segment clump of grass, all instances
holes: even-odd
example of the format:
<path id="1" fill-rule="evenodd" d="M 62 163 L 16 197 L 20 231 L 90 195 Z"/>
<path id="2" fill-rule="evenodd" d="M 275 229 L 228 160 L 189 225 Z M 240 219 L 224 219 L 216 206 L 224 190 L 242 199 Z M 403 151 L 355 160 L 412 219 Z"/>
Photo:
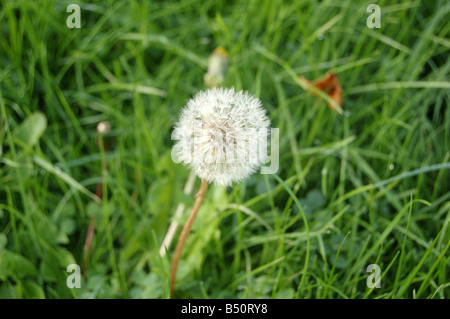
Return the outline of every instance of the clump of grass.
<path id="1" fill-rule="evenodd" d="M 443 1 L 397 3 L 378 1 L 382 11 L 382 29 L 367 29 L 365 2 L 335 1 L 279 3 L 275 1 L 205 2 L 155 3 L 128 1 L 80 5 L 82 10 L 82 29 L 66 29 L 66 2 L 5 0 L 0 9 L 0 262 L 0 296 L 4 298 L 168 298 L 170 263 L 157 253 L 177 204 L 192 205 L 192 199 L 180 192 L 190 172 L 171 161 L 171 130 L 181 106 L 201 87 L 209 53 L 220 44 L 229 50 L 231 61 L 224 85 L 252 91 L 268 110 L 273 127 L 280 127 L 280 169 L 276 176 L 254 175 L 233 189 L 211 187 L 186 245 L 186 254 L 179 266 L 178 297 L 195 298 L 448 298 L 450 194 L 449 190 L 450 127 L 448 69 L 448 24 L 449 4 Z M 298 74 L 314 80 L 329 70 L 338 76 L 343 90 L 343 117 L 329 110 L 327 103 L 304 92 L 299 83 Z M 87 276 L 80 289 L 67 289 L 67 265 L 82 262 L 83 244 L 90 217 L 96 215 L 96 234 L 92 245 Z M 116 146 L 100 155 L 94 142 L 97 123 L 104 120 L 111 122 Z M 381 288 L 367 288 L 369 264 L 381 266 Z M 105 185 L 101 206 L 95 203 L 95 187 L 103 178 Z M 108 171 L 101 168 L 107 159 Z"/>

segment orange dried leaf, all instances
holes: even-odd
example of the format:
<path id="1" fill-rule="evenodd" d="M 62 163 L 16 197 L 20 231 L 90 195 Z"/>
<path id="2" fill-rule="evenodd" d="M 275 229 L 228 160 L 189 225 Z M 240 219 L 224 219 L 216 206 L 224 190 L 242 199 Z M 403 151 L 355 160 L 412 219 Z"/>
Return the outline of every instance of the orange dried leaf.
<path id="1" fill-rule="evenodd" d="M 329 70 L 323 78 L 312 81 L 308 80 L 302 76 L 299 77 L 300 80 L 306 87 L 313 86 L 320 90 L 324 92 L 334 101 L 340 106 L 342 106 L 342 88 L 336 75 Z M 329 103 L 330 109 L 334 110 L 333 104 Z M 318 96 L 310 90 L 306 90 L 315 96 Z"/>

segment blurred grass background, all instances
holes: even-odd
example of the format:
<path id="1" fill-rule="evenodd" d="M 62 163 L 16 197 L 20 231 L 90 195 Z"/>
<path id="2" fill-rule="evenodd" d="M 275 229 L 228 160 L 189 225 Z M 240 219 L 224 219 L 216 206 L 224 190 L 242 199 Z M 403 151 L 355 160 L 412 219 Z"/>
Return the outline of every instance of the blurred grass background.
<path id="1" fill-rule="evenodd" d="M 244 89 L 259 97 L 270 114 L 272 126 L 280 128 L 280 168 L 276 175 L 255 175 L 232 188 L 211 187 L 185 247 L 179 268 L 176 298 L 449 298 L 450 193 L 449 188 L 450 127 L 449 94 L 450 5 L 448 1 L 197 1 L 50 1 L 0 0 L 0 298 L 168 298 L 170 259 L 159 257 L 158 250 L 179 201 L 191 207 L 193 198 L 182 193 L 190 170 L 171 161 L 171 129 L 186 101 L 202 88 L 209 55 L 220 45 L 230 53 L 230 63 L 224 86 Z M 344 94 L 344 117 L 330 110 L 325 102 L 304 92 L 295 79 L 301 75 L 309 79 L 320 77 L 331 69 L 338 75 Z M 86 275 L 79 290 L 66 287 L 68 264 L 82 265 L 84 241 L 91 216 L 96 216 L 96 229 Z M 106 152 L 98 151 L 96 127 L 100 121 L 110 121 L 112 147 Z M 66 28 L 67 6 L 73 2 L 81 6 L 81 29 Z M 381 6 L 381 29 L 368 29 L 366 6 L 375 2 Z M 366 287 L 369 264 L 381 266 L 381 289 Z M 105 184 L 102 204 L 95 203 L 95 189 L 103 177 Z"/>

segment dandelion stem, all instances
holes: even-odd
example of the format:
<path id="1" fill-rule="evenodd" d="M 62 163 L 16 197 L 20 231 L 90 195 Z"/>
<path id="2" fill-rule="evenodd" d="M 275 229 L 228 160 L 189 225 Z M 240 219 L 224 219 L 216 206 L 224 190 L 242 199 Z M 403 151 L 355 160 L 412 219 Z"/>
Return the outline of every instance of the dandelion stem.
<path id="1" fill-rule="evenodd" d="M 196 199 L 194 205 L 181 233 L 177 243 L 172 262 L 171 270 L 170 275 L 170 296 L 172 299 L 175 285 L 175 280 L 177 269 L 178 263 L 181 255 L 182 249 L 192 226 L 198 212 L 202 204 L 206 194 L 208 187 L 209 183 L 203 180 L 199 191 L 196 195 Z"/>
<path id="2" fill-rule="evenodd" d="M 91 216 L 88 228 L 86 235 L 83 254 L 83 269 L 82 274 L 86 281 L 87 277 L 88 264 L 92 243 L 94 237 L 95 231 L 96 215 Z M 96 144 L 99 148 L 101 154 L 103 154 L 110 149 L 109 141 L 104 141 L 104 135 L 111 130 L 111 125 L 107 122 L 100 122 L 97 126 L 97 131 L 98 135 Z M 103 191 L 103 184 L 104 180 L 102 176 L 101 181 L 97 184 L 96 193 L 97 198 L 102 199 Z M 105 157 L 104 162 L 102 158 L 102 165 L 106 171 L 108 164 Z M 100 204 L 101 202 L 96 203 Z"/>

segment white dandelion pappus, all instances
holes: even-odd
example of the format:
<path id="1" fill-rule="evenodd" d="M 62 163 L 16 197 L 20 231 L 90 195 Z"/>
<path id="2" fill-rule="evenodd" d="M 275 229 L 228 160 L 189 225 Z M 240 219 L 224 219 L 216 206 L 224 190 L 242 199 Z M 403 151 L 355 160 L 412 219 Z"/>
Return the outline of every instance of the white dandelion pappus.
<path id="1" fill-rule="evenodd" d="M 175 154 L 179 161 L 190 166 L 201 179 L 221 185 L 230 185 L 234 182 L 238 182 L 253 173 L 262 165 L 258 155 L 258 145 L 265 145 L 266 132 L 270 125 L 270 121 L 259 99 L 243 91 L 235 92 L 235 89 L 213 88 L 198 93 L 195 97 L 189 100 L 186 106 L 181 112 L 179 121 L 175 124 L 172 138 L 178 140 L 174 147 Z"/>

